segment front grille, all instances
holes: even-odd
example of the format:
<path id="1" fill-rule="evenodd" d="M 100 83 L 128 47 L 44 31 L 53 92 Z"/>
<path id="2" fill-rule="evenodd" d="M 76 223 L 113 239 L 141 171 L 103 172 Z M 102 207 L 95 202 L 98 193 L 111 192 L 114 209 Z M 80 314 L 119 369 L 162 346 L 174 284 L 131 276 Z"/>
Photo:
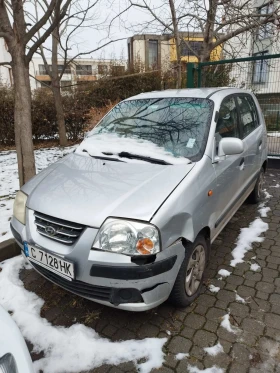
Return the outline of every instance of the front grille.
<path id="1" fill-rule="evenodd" d="M 36 270 L 47 278 L 63 288 L 76 294 L 82 296 L 100 300 L 110 302 L 111 296 L 112 288 L 108 287 L 98 286 L 89 284 L 79 281 L 75 280 L 69 281 L 58 275 L 57 275 L 50 271 L 32 262 L 32 264 Z"/>
<path id="2" fill-rule="evenodd" d="M 35 219 L 35 223 L 37 228 L 37 232 L 44 236 L 45 236 L 53 240 L 58 241 L 65 244 L 71 245 L 75 243 L 78 239 L 83 231 L 85 227 L 79 224 L 70 222 L 43 214 L 42 213 L 34 212 Z"/>

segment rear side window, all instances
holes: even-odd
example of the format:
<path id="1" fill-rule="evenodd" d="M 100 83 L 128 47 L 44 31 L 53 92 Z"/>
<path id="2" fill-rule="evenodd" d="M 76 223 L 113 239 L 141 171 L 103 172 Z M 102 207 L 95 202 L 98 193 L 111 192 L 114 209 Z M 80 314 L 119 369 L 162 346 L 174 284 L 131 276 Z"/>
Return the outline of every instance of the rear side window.
<path id="1" fill-rule="evenodd" d="M 237 100 L 240 112 L 241 129 L 242 133 L 242 138 L 244 138 L 250 134 L 252 132 L 258 127 L 259 123 L 256 106 L 251 96 L 237 96 Z"/>
<path id="2" fill-rule="evenodd" d="M 235 100 L 233 96 L 225 98 L 222 103 L 220 109 L 216 127 L 216 140 L 226 137 L 234 137 L 239 138 L 238 113 Z"/>

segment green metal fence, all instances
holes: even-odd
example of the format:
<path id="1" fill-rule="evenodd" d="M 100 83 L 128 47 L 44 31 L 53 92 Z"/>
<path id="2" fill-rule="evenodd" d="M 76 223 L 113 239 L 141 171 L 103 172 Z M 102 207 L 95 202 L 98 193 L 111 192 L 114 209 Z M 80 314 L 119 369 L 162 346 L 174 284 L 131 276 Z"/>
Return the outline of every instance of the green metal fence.
<path id="1" fill-rule="evenodd" d="M 280 54 L 271 55 L 264 54 L 250 57 L 227 60 L 213 61 L 201 63 L 187 63 L 187 88 L 204 87 L 221 87 L 226 86 L 242 88 L 251 90 L 257 96 L 266 121 L 268 136 L 268 150 L 270 156 L 280 156 Z"/>

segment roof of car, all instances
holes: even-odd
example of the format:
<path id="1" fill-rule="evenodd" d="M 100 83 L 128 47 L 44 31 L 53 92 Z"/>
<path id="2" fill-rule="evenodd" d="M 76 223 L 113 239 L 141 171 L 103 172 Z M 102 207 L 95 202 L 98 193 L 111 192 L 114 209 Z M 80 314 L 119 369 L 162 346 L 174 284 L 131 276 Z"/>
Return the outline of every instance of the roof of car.
<path id="1" fill-rule="evenodd" d="M 212 88 L 203 88 L 181 89 L 171 89 L 159 91 L 145 92 L 129 98 L 126 100 L 141 99 L 157 98 L 174 97 L 191 97 L 206 98 L 210 96 L 216 92 L 223 90 L 235 90 L 242 91 L 242 90 L 234 88 L 228 87 L 214 87 Z"/>

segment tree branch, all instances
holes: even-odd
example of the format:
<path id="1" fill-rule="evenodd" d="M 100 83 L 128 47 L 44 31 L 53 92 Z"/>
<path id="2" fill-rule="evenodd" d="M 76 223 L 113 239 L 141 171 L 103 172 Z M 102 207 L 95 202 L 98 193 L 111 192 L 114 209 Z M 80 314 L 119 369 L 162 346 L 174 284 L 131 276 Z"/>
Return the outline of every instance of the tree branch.
<path id="1" fill-rule="evenodd" d="M 57 1 L 58 1 L 60 4 L 62 0 L 51 0 L 51 2 L 46 11 L 43 17 L 27 32 L 24 38 L 24 43 L 27 44 L 32 38 L 46 23 L 50 17 L 56 5 Z"/>
<path id="2" fill-rule="evenodd" d="M 67 0 L 61 11 L 59 16 L 53 20 L 51 24 L 47 30 L 44 33 L 33 45 L 30 49 L 27 55 L 27 60 L 30 62 L 32 58 L 33 55 L 39 47 L 39 46 L 45 42 L 45 41 L 51 34 L 56 27 L 62 18 L 63 19 L 66 14 L 68 7 L 71 2 L 71 0 Z"/>
<path id="3" fill-rule="evenodd" d="M 7 65 L 11 66 L 11 62 L 0 62 L 0 66 L 6 66 Z"/>

